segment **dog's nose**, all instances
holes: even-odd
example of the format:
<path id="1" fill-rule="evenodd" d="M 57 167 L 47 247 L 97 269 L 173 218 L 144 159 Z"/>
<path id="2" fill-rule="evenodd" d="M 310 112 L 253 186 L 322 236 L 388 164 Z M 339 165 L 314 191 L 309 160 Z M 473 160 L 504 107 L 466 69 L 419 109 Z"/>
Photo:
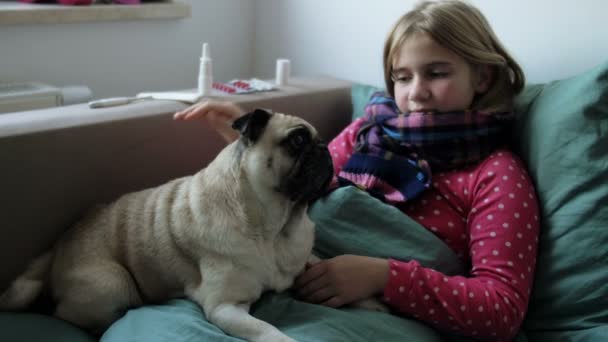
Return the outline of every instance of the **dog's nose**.
<path id="1" fill-rule="evenodd" d="M 317 136 L 314 140 L 314 142 L 318 145 L 316 146 L 323 147 L 327 147 L 327 145 L 326 141 L 318 137 Z"/>
<path id="2" fill-rule="evenodd" d="M 316 146 L 317 146 L 317 148 L 323 149 L 327 149 L 328 147 L 327 143 L 324 141 L 319 141 Z"/>

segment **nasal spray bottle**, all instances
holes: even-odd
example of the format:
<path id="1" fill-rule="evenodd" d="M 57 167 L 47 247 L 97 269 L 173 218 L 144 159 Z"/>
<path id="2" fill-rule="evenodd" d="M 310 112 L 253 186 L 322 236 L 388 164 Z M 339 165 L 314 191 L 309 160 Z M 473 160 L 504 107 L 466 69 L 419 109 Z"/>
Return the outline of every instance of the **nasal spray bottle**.
<path id="1" fill-rule="evenodd" d="M 211 95 L 213 82 L 212 61 L 211 57 L 208 43 L 203 43 L 202 48 L 202 54 L 200 59 L 200 63 L 198 79 L 198 93 L 204 96 Z"/>

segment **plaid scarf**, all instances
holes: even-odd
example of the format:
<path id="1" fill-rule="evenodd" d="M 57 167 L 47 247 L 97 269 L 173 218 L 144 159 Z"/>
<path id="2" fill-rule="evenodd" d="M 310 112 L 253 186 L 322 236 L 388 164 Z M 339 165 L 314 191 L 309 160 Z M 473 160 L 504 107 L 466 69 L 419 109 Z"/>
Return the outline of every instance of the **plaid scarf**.
<path id="1" fill-rule="evenodd" d="M 365 120 L 356 136 L 354 152 L 338 175 L 339 186 L 354 185 L 367 191 L 373 196 L 390 203 L 398 203 L 417 197 L 431 184 L 431 171 L 444 171 L 466 167 L 482 160 L 506 141 L 505 133 L 514 116 L 510 113 L 487 113 L 471 111 L 445 112 L 422 112 L 400 113 L 394 99 L 383 93 L 375 93 L 365 109 Z"/>

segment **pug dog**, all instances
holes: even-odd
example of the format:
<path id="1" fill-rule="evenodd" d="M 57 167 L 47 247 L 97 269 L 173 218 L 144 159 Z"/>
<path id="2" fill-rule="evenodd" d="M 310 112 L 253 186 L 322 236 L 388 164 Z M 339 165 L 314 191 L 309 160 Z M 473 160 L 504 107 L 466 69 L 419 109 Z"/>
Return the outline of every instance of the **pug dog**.
<path id="1" fill-rule="evenodd" d="M 241 133 L 239 139 L 224 148 L 208 166 L 194 175 L 174 180 L 160 186 L 124 195 L 111 204 L 96 209 L 64 233 L 52 249 L 34 260 L 0 297 L 0 310 L 23 310 L 36 299 L 43 290 L 50 294 L 55 304 L 54 315 L 99 335 L 129 309 L 149 303 L 159 303 L 171 298 L 186 297 L 200 305 L 209 321 L 228 334 L 251 341 L 294 341 L 275 327 L 248 314 L 250 306 L 266 290 L 283 291 L 290 287 L 296 275 L 303 270 L 313 247 L 314 225 L 307 215 L 308 204 L 327 187 L 333 174 L 332 163 L 327 147 L 320 139 L 316 130 L 306 121 L 297 117 L 258 109 L 235 120 L 232 126 Z"/>

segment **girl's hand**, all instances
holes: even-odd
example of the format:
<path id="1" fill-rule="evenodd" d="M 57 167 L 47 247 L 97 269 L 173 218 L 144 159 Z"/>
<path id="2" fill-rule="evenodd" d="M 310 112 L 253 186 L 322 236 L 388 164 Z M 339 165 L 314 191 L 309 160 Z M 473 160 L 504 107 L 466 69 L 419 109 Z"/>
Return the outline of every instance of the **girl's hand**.
<path id="1" fill-rule="evenodd" d="M 237 139 L 239 135 L 231 126 L 233 121 L 245 113 L 243 110 L 235 104 L 231 102 L 208 100 L 202 102 L 196 103 L 189 107 L 181 111 L 174 114 L 174 120 L 187 120 L 202 119 L 214 129 L 229 143 Z"/>
<path id="2" fill-rule="evenodd" d="M 294 288 L 302 299 L 309 302 L 334 307 L 339 307 L 360 300 L 369 298 L 382 292 L 388 279 L 389 266 L 388 260 L 377 258 L 353 255 L 341 255 L 330 259 L 322 260 L 315 264 L 308 266 L 306 270 L 295 279 Z"/>

